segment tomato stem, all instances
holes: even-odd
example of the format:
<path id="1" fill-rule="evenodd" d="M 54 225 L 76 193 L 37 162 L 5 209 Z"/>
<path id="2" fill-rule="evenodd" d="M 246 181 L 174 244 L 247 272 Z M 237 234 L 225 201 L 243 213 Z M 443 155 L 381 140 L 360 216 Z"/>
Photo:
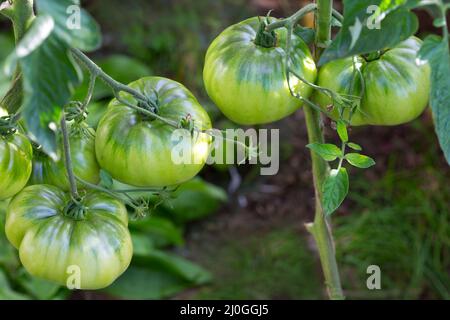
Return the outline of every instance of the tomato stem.
<path id="1" fill-rule="evenodd" d="M 148 97 L 128 86 L 117 81 L 107 74 L 81 51 L 72 47 L 71 50 L 72 54 L 81 62 L 83 66 L 87 68 L 93 78 L 101 78 L 112 90 L 116 99 L 123 104 L 153 119 L 157 119 L 170 126 L 178 128 L 179 124 L 174 121 L 165 118 L 150 110 L 158 110 L 157 103 Z M 138 104 L 142 103 L 149 106 L 147 107 L 141 107 L 128 102 L 120 96 L 120 92 L 125 92 L 130 94 L 136 99 Z"/>
<path id="2" fill-rule="evenodd" d="M 311 151 L 312 166 L 312 170 L 315 192 L 315 215 L 314 222 L 306 225 L 307 230 L 311 233 L 316 243 L 325 279 L 325 282 L 330 299 L 344 299 L 335 253 L 334 243 L 331 229 L 323 210 L 322 205 L 322 193 L 323 185 L 329 173 L 329 167 L 328 163 L 315 153 Z M 316 25 L 316 60 L 317 62 L 323 49 L 317 46 L 319 44 L 330 42 L 331 34 L 331 20 L 333 0 L 317 0 Z M 321 124 L 321 117 L 319 112 L 306 104 L 303 109 L 304 111 L 308 135 L 309 143 L 323 143 L 325 141 Z"/>
<path id="3" fill-rule="evenodd" d="M 70 149 L 69 134 L 67 129 L 67 125 L 66 120 L 64 112 L 60 124 L 61 124 L 61 128 L 63 139 L 64 160 L 69 182 L 72 199 L 76 202 L 79 198 L 75 177 L 73 170 L 73 166 L 72 162 Z"/>
<path id="4" fill-rule="evenodd" d="M 275 30 L 279 28 L 286 27 L 289 25 L 294 26 L 297 24 L 300 19 L 308 13 L 313 11 L 316 10 L 317 6 L 314 2 L 305 6 L 289 17 L 284 19 L 282 19 L 270 24 L 266 27 L 266 32 L 270 32 Z"/>

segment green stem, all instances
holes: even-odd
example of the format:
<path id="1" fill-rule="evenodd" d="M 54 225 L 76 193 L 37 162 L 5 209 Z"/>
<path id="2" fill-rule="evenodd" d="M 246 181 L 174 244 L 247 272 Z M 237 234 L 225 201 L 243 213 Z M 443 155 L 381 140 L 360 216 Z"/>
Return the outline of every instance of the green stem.
<path id="1" fill-rule="evenodd" d="M 76 179 L 77 180 L 86 187 L 90 189 L 105 193 L 118 200 L 123 201 L 123 200 L 120 196 L 116 194 L 116 192 L 102 187 L 98 185 L 88 182 L 78 177 L 75 177 Z M 126 201 L 128 205 L 132 207 L 132 208 L 136 210 L 139 208 L 132 202 L 132 198 L 130 201 Z"/>
<path id="2" fill-rule="evenodd" d="M 117 81 L 107 74 L 97 65 L 82 52 L 78 49 L 72 48 L 71 51 L 74 56 L 88 69 L 91 75 L 101 78 L 106 84 L 112 88 L 114 92 L 118 92 L 122 91 L 130 94 L 137 99 L 143 102 L 147 102 L 148 98 L 141 93 Z"/>
<path id="3" fill-rule="evenodd" d="M 75 177 L 73 170 L 73 166 L 71 157 L 69 137 L 65 116 L 64 113 L 61 122 L 61 128 L 63 139 L 64 158 L 66 170 L 67 171 L 70 188 L 72 199 L 76 202 L 79 198 Z"/>
<path id="4" fill-rule="evenodd" d="M 153 119 L 157 119 L 173 127 L 178 128 L 178 123 L 175 122 L 160 116 L 156 113 L 146 109 L 130 103 L 126 101 L 119 96 L 119 92 L 126 92 L 132 95 L 136 99 L 141 102 L 149 104 L 154 110 L 158 109 L 154 102 L 150 101 L 148 97 L 128 86 L 117 81 L 107 74 L 97 65 L 82 52 L 78 49 L 72 48 L 71 51 L 74 56 L 88 69 L 92 77 L 98 77 L 104 81 L 112 90 L 117 100 L 131 108 L 132 108 L 141 113 L 149 116 Z"/>
<path id="5" fill-rule="evenodd" d="M 308 13 L 313 11 L 316 10 L 317 6 L 316 4 L 312 3 L 305 6 L 288 18 L 282 19 L 273 23 L 272 23 L 266 27 L 266 31 L 269 32 L 279 28 L 288 26 L 289 25 L 294 26 L 302 17 Z"/>
<path id="6" fill-rule="evenodd" d="M 316 23 L 316 36 L 315 43 L 317 48 L 315 53 L 317 62 L 327 44 L 331 38 L 331 22 L 333 7 L 333 0 L 327 0 L 323 1 L 317 0 Z"/>
<path id="7" fill-rule="evenodd" d="M 338 11 L 334 9 L 332 9 L 332 14 L 338 21 L 342 23 L 344 19 L 343 15 Z"/>
<path id="8" fill-rule="evenodd" d="M 322 187 L 329 173 L 329 168 L 328 163 L 315 153 L 311 151 L 312 169 L 315 191 L 315 215 L 314 222 L 307 225 L 307 229 L 314 237 L 317 247 L 324 275 L 326 285 L 330 299 L 344 299 L 340 279 L 338 268 L 335 256 L 334 242 L 329 225 L 322 208 Z M 332 0 L 317 0 L 316 45 L 327 43 L 331 37 L 331 26 Z M 321 125 L 320 113 L 309 106 L 305 104 L 304 110 L 309 142 L 310 143 L 324 143 L 324 137 Z M 318 47 L 316 53 L 316 61 L 317 61 L 323 48 Z"/>
<path id="9" fill-rule="evenodd" d="M 91 100 L 94 92 L 96 79 L 96 75 L 92 74 L 90 74 L 90 78 L 89 83 L 87 94 L 83 102 L 82 108 L 84 112 L 85 111 Z"/>
<path id="10" fill-rule="evenodd" d="M 341 151 L 341 157 L 340 157 L 337 169 L 339 171 L 341 169 L 344 159 L 346 147 L 346 142 L 342 142 Z"/>
<path id="11" fill-rule="evenodd" d="M 35 17 L 33 9 L 33 0 L 15 0 L 4 9 L 0 11 L 0 12 L 6 16 L 12 21 L 16 44 L 20 41 L 26 32 L 26 31 Z"/>

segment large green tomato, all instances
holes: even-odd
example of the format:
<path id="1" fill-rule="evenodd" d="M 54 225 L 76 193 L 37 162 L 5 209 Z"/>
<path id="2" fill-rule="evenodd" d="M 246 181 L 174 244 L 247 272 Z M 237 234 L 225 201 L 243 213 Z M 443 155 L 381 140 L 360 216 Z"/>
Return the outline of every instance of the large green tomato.
<path id="1" fill-rule="evenodd" d="M 97 184 L 100 179 L 99 175 L 100 169 L 96 159 L 95 150 L 95 131 L 82 124 L 69 126 L 70 136 L 69 140 L 70 144 L 70 151 L 74 172 L 76 176 L 90 183 Z M 29 184 L 48 184 L 56 186 L 65 191 L 69 191 L 70 187 L 63 157 L 56 162 L 46 155 L 42 153 L 35 152 L 33 163 L 33 171 L 30 179 Z M 83 186 L 79 184 L 80 189 Z"/>
<path id="2" fill-rule="evenodd" d="M 71 280 L 71 276 L 80 276 L 78 280 L 81 289 L 98 289 L 108 286 L 127 269 L 132 257 L 132 244 L 128 226 L 127 210 L 121 202 L 103 193 L 94 193 L 86 195 L 81 201 L 82 211 L 70 206 L 72 202 L 69 194 L 54 186 L 46 185 L 35 185 L 27 187 L 14 197 L 8 206 L 5 231 L 8 239 L 19 251 L 20 259 L 23 265 L 30 274 L 64 285 L 70 284 L 77 285 L 75 277 Z"/>
<path id="3" fill-rule="evenodd" d="M 196 175 L 204 165 L 208 156 L 211 137 L 205 133 L 194 132 L 196 136 L 192 139 L 179 139 L 174 133 L 175 128 L 159 120 L 154 119 L 140 112 L 113 99 L 108 107 L 108 110 L 98 125 L 96 139 L 96 155 L 100 166 L 111 174 L 113 178 L 127 184 L 144 187 L 160 187 L 178 184 L 190 179 Z M 205 130 L 211 128 L 211 123 L 208 115 L 195 98 L 184 86 L 177 82 L 162 77 L 146 77 L 133 82 L 129 86 L 156 101 L 158 108 L 157 114 L 178 124 L 184 117 L 191 117 L 196 128 Z M 176 150 L 187 150 L 191 149 L 191 157 L 185 161 L 173 158 L 172 152 L 177 153 Z M 136 103 L 130 94 L 124 93 L 121 98 L 131 103 Z"/>
<path id="4" fill-rule="evenodd" d="M 416 118 L 423 112 L 427 105 L 430 88 L 430 68 L 428 64 L 416 64 L 417 54 L 422 42 L 417 37 L 411 37 L 395 47 L 386 51 L 379 56 L 372 60 L 362 57 L 357 57 L 356 63 L 360 65 L 365 85 L 365 90 L 360 107 L 353 115 L 351 119 L 351 125 L 396 125 L 408 122 Z M 336 60 L 325 65 L 319 70 L 318 85 L 343 94 L 350 93 L 349 88 L 353 75 L 353 63 L 351 58 Z M 321 92 L 316 97 L 316 101 L 324 108 L 332 104 L 331 100 Z M 352 93 L 359 96 L 361 87 L 359 77 L 356 77 L 356 91 Z M 334 107 L 331 116 L 336 120 L 339 114 L 338 108 Z M 348 118 L 349 114 L 345 112 L 343 117 Z"/>
<path id="5" fill-rule="evenodd" d="M 23 135 L 19 133 L 13 133 L 4 136 L 0 134 L 0 200 L 6 199 L 14 195 L 24 188 L 30 176 L 32 169 L 32 147 L 28 139 Z"/>
<path id="6" fill-rule="evenodd" d="M 273 47 L 266 47 L 255 43 L 261 24 L 256 16 L 227 28 L 214 40 L 207 51 L 203 75 L 205 86 L 209 96 L 223 113 L 230 119 L 238 124 L 249 125 L 268 123 L 278 120 L 291 114 L 302 105 L 301 101 L 292 96 L 289 89 L 285 69 L 286 44 L 287 34 L 285 28 L 275 30 L 276 42 Z M 316 66 L 307 46 L 299 36 L 294 35 L 290 38 L 292 43 L 291 56 L 291 68 L 297 73 L 310 82 L 314 82 L 316 78 Z M 312 89 L 291 74 L 290 79 L 291 88 L 297 93 L 306 98 L 310 96 Z M 271 18 L 271 23 L 277 19 Z"/>

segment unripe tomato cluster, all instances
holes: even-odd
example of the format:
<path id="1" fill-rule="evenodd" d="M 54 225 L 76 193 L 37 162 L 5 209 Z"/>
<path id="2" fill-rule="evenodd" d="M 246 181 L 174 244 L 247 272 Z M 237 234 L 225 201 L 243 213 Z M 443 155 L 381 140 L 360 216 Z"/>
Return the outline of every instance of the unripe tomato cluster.
<path id="1" fill-rule="evenodd" d="M 260 25 L 260 19 L 252 18 L 225 29 L 213 42 L 207 51 L 203 75 L 206 89 L 210 97 L 227 117 L 238 124 L 253 125 L 275 121 L 285 117 L 301 107 L 302 103 L 291 95 L 286 76 L 286 32 L 285 28 L 275 30 L 277 40 L 272 47 L 266 47 L 255 44 Z M 361 56 L 356 57 L 356 64 L 360 67 L 365 87 L 359 107 L 354 113 L 350 121 L 352 125 L 399 125 L 417 118 L 427 106 L 430 87 L 430 68 L 428 63 L 418 65 L 417 56 L 422 40 L 412 37 L 385 51 L 372 60 Z M 294 72 L 308 81 L 341 94 L 358 96 L 361 92 L 361 79 L 356 78 L 356 92 L 349 92 L 354 72 L 353 57 L 333 61 L 323 66 L 317 75 L 315 65 L 308 48 L 299 36 L 293 34 L 291 41 L 290 65 Z M 335 121 L 339 118 L 339 110 L 327 95 L 317 90 L 312 99 L 326 111 L 331 105 L 332 109 L 331 115 Z M 303 98 L 310 98 L 312 89 L 302 81 L 290 74 L 290 82 L 293 92 Z M 344 119 L 348 116 L 349 110 L 345 110 Z"/>
<path id="2" fill-rule="evenodd" d="M 286 62 L 289 58 L 290 68 L 307 81 L 341 94 L 349 94 L 349 85 L 354 74 L 355 60 L 360 68 L 365 89 L 361 97 L 360 105 L 351 118 L 352 125 L 396 125 L 410 121 L 419 116 L 427 105 L 430 83 L 430 69 L 428 64 L 417 66 L 416 57 L 421 41 L 412 37 L 372 59 L 358 57 L 332 61 L 318 71 L 308 47 L 298 35 L 292 35 L 290 53 L 286 52 L 287 32 L 283 27 L 268 35 L 262 34 L 261 22 L 256 16 L 229 27 L 214 40 L 207 51 L 203 73 L 205 86 L 208 94 L 225 116 L 236 123 L 246 125 L 263 124 L 279 120 L 295 112 L 303 104 L 292 93 L 306 99 L 313 95 L 312 88 L 291 73 L 288 81 Z M 56 162 L 39 152 L 33 152 L 31 144 L 23 133 L 16 132 L 0 136 L 0 200 L 11 198 L 6 217 L 6 234 L 9 240 L 18 250 L 23 265 L 31 274 L 66 285 L 69 267 L 79 268 L 80 289 L 98 289 L 109 285 L 126 270 L 131 260 L 133 250 L 128 225 L 127 209 L 122 202 L 104 193 L 86 191 L 82 199 L 72 199 L 69 192 L 69 183 L 63 159 Z M 191 149 L 200 151 L 199 162 L 178 164 L 172 161 L 171 152 L 175 142 L 171 140 L 174 128 L 158 118 L 149 117 L 129 106 L 136 102 L 130 94 L 123 93 L 120 101 L 113 99 L 98 126 L 96 133 L 83 124 L 70 124 L 71 156 L 75 175 L 88 183 L 97 184 L 100 178 L 100 168 L 106 171 L 115 179 L 126 184 L 141 187 L 160 187 L 179 184 L 195 176 L 205 163 L 209 153 L 210 136 L 200 133 Z M 128 86 L 155 102 L 157 116 L 177 123 L 187 115 L 200 131 L 211 129 L 211 121 L 192 93 L 179 83 L 162 77 L 146 77 L 132 83 Z M 334 105 L 328 96 L 318 92 L 312 97 L 324 110 Z M 336 108 L 332 108 L 331 115 L 336 121 L 341 116 Z M 356 96 L 362 92 L 351 92 Z M 277 20 L 270 17 L 269 22 Z"/>
<path id="3" fill-rule="evenodd" d="M 63 157 L 56 162 L 41 152 L 35 151 L 33 156 L 32 147 L 26 136 L 19 132 L 0 137 L 0 168 L 3 172 L 0 184 L 0 200 L 13 197 L 8 206 L 6 221 L 6 234 L 10 242 L 18 249 L 22 264 L 33 275 L 65 285 L 70 285 L 74 275 L 79 275 L 79 289 L 99 289 L 109 285 L 126 270 L 130 263 L 133 252 L 126 208 L 122 202 L 103 192 L 87 192 L 76 204 L 70 195 L 70 187 Z M 100 169 L 106 170 L 114 179 L 127 184 L 142 187 L 160 187 L 179 184 L 195 176 L 205 164 L 211 139 L 206 133 L 200 133 L 190 148 L 200 153 L 195 163 L 174 163 L 171 158 L 171 151 L 173 146 L 172 135 L 174 128 L 158 120 L 144 116 L 134 109 L 113 99 L 100 122 L 96 132 L 82 123 L 69 123 L 70 151 L 74 174 L 88 183 L 97 184 L 100 179 Z M 177 123 L 186 115 L 201 131 L 212 128 L 208 115 L 189 90 L 179 83 L 165 78 L 147 76 L 128 85 L 156 102 L 158 115 Z M 131 103 L 134 98 L 124 93 L 121 98 Z M 78 188 L 83 189 L 84 185 L 79 183 Z M 191 139 L 181 143 L 192 143 Z"/>

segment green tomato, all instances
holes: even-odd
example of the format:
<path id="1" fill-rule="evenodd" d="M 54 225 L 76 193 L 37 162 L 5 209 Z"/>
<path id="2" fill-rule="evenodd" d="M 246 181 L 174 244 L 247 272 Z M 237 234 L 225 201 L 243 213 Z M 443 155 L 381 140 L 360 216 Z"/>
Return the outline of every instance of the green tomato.
<path id="1" fill-rule="evenodd" d="M 69 126 L 70 134 L 69 140 L 70 144 L 70 152 L 75 175 L 88 182 L 95 184 L 99 183 L 100 177 L 99 175 L 100 169 L 96 159 L 95 150 L 95 131 L 82 124 Z M 70 186 L 64 161 L 64 155 L 56 162 L 46 155 L 42 153 L 35 152 L 33 163 L 33 169 L 29 184 L 48 184 L 56 186 L 65 191 L 70 191 Z M 78 187 L 82 188 L 83 184 L 78 184 Z"/>
<path id="2" fill-rule="evenodd" d="M 46 185 L 34 185 L 27 187 L 14 197 L 8 206 L 5 231 L 8 239 L 14 247 L 18 249 L 21 262 L 27 271 L 34 276 L 52 281 L 64 285 L 71 282 L 71 275 L 80 275 L 79 284 L 81 289 L 99 289 L 109 285 L 126 270 L 130 263 L 132 256 L 132 245 L 131 238 L 128 228 L 128 216 L 124 204 L 104 193 L 94 193 L 86 195 L 81 201 L 82 209 L 76 210 L 69 194 L 54 186 Z"/>
<path id="3" fill-rule="evenodd" d="M 302 105 L 301 101 L 291 95 L 287 81 L 285 64 L 287 31 L 283 28 L 275 30 L 277 43 L 272 47 L 265 47 L 254 42 L 261 24 L 256 16 L 231 26 L 222 32 L 212 43 L 207 51 L 203 75 L 205 86 L 209 96 L 223 113 L 230 119 L 238 124 L 249 125 L 268 123 L 281 119 L 293 113 Z M 297 73 L 310 82 L 314 82 L 316 78 L 316 67 L 308 47 L 298 35 L 292 35 L 291 40 L 291 68 Z M 303 97 L 308 98 L 312 92 L 311 88 L 291 74 L 289 80 L 292 89 Z M 270 18 L 271 23 L 277 20 Z"/>
<path id="4" fill-rule="evenodd" d="M 97 159 L 101 167 L 112 175 L 114 179 L 127 184 L 144 187 L 159 187 L 179 184 L 192 178 L 200 171 L 206 162 L 209 152 L 211 137 L 205 133 L 194 132 L 194 139 L 183 139 L 181 142 L 173 136 L 175 128 L 159 120 L 143 114 L 136 110 L 113 99 L 110 104 L 106 113 L 99 123 L 95 142 Z M 177 82 L 162 77 L 146 77 L 133 82 L 129 86 L 156 101 L 158 107 L 157 114 L 178 124 L 186 116 L 191 118 L 196 128 L 204 130 L 211 128 L 211 123 L 208 115 L 195 98 L 184 86 Z M 180 161 L 172 158 L 172 153 L 175 149 L 184 150 L 191 149 L 191 161 Z M 136 102 L 129 93 L 124 93 L 121 98 L 131 104 Z"/>
<path id="5" fill-rule="evenodd" d="M 430 68 L 428 64 L 416 65 L 417 53 L 421 46 L 422 41 L 415 37 L 411 37 L 395 47 L 386 51 L 373 59 L 357 56 L 355 64 L 360 66 L 365 85 L 365 89 L 360 106 L 351 117 L 351 124 L 356 126 L 361 125 L 396 125 L 408 122 L 418 117 L 426 108 L 430 91 Z M 356 91 L 351 92 L 350 84 L 354 75 L 352 57 L 336 60 L 325 65 L 319 70 L 318 85 L 342 94 L 360 95 L 361 86 L 360 77 L 356 75 L 354 83 Z M 322 93 L 318 93 L 315 100 L 322 108 L 326 108 L 332 104 L 330 98 Z M 339 119 L 339 110 L 335 105 L 331 115 L 334 120 Z M 349 108 L 343 114 L 344 120 L 349 118 Z"/>
<path id="6" fill-rule="evenodd" d="M 28 139 L 23 135 L 19 133 L 13 133 L 15 134 L 0 135 L 0 200 L 6 199 L 14 195 L 24 188 L 31 174 L 32 168 L 32 146 Z"/>

